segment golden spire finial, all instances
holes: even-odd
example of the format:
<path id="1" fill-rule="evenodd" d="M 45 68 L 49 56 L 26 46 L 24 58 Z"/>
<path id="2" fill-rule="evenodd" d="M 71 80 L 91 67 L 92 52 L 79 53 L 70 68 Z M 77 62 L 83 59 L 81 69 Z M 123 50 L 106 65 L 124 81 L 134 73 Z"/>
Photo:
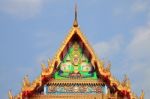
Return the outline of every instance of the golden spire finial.
<path id="1" fill-rule="evenodd" d="M 78 27 L 77 14 L 77 4 L 75 4 L 75 17 L 73 25 L 74 27 Z"/>
<path id="2" fill-rule="evenodd" d="M 29 86 L 30 84 L 30 82 L 28 78 L 28 74 L 27 76 L 26 74 L 23 80 L 23 84 L 24 88 L 25 86 Z"/>
<path id="3" fill-rule="evenodd" d="M 106 71 L 110 72 L 111 66 L 111 62 L 109 60 L 105 68 Z"/>
<path id="4" fill-rule="evenodd" d="M 51 60 L 50 62 L 50 58 L 48 58 L 48 66 L 50 66 Z"/>
<path id="5" fill-rule="evenodd" d="M 144 92 L 143 89 L 140 97 L 140 99 L 144 99 Z"/>
<path id="6" fill-rule="evenodd" d="M 9 99 L 13 99 L 13 97 L 10 89 L 8 93 Z"/>
<path id="7" fill-rule="evenodd" d="M 127 75 L 125 73 L 124 78 L 122 82 L 122 85 L 128 87 L 126 88 L 130 88 L 130 81 Z"/>
<path id="8" fill-rule="evenodd" d="M 46 65 L 43 63 L 41 64 L 42 70 L 45 70 L 46 69 Z"/>

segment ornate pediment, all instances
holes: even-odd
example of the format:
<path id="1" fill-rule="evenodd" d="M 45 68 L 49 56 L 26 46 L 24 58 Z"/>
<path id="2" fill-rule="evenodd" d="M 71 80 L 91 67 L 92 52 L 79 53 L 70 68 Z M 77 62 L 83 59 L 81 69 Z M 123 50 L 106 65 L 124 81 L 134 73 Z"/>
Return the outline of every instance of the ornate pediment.
<path id="1" fill-rule="evenodd" d="M 36 78 L 33 82 L 29 82 L 28 77 L 28 76 L 25 77 L 23 81 L 22 91 L 17 95 L 13 97 L 10 91 L 9 94 L 9 98 L 12 99 L 25 99 L 30 97 L 31 99 L 42 98 L 49 98 L 47 97 L 53 98 L 62 97 L 66 97 L 70 94 L 70 97 L 75 97 L 74 94 L 78 95 L 77 96 L 85 98 L 87 95 L 92 96 L 97 98 L 101 97 L 103 99 L 120 99 L 124 98 L 131 99 L 137 99 L 137 96 L 132 93 L 130 87 L 130 82 L 126 75 L 124 79 L 122 82 L 121 82 L 116 79 L 111 73 L 110 68 L 111 68 L 111 64 L 109 63 L 105 68 L 104 66 L 104 62 L 98 59 L 92 48 L 88 42 L 86 38 L 80 30 L 77 19 L 77 7 L 75 10 L 75 19 L 73 25 L 73 26 L 70 31 L 61 45 L 61 46 L 52 60 L 48 59 L 48 66 L 44 65 L 46 64 L 41 64 L 42 70 L 40 76 Z M 142 92 L 140 99 L 144 99 L 144 92 Z M 85 97 L 82 95 L 85 94 Z"/>

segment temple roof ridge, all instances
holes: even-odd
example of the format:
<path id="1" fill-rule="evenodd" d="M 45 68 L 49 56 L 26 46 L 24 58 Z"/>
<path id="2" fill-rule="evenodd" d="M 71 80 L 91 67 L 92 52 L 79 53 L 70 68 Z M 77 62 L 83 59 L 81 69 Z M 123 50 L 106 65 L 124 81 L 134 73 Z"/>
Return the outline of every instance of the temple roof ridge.
<path id="1" fill-rule="evenodd" d="M 44 65 L 46 64 L 41 64 L 42 70 L 41 74 L 32 82 L 29 82 L 28 77 L 29 76 L 25 76 L 24 80 L 23 81 L 22 91 L 16 96 L 14 97 L 20 97 L 29 96 L 33 94 L 39 88 L 45 84 L 49 81 L 52 81 L 53 79 L 52 74 L 56 71 L 57 65 L 58 67 L 60 63 L 61 65 L 61 60 L 64 54 L 63 51 L 66 49 L 64 48 L 68 49 L 69 43 L 70 42 L 72 37 L 76 37 L 77 36 L 80 40 L 81 38 L 80 42 L 82 42 L 87 50 L 91 55 L 91 64 L 96 67 L 97 67 L 97 71 L 99 75 L 101 75 L 104 81 L 105 82 L 120 93 L 122 94 L 126 93 L 131 94 L 131 91 L 130 82 L 127 76 L 125 76 L 124 80 L 121 82 L 116 78 L 112 75 L 110 70 L 111 68 L 111 63 L 110 63 L 105 67 L 104 68 L 104 63 L 103 61 L 99 59 L 95 53 L 94 49 L 92 47 L 89 43 L 85 35 L 83 34 L 78 26 L 77 15 L 77 4 L 75 4 L 75 17 L 73 25 L 71 29 L 63 41 L 60 47 L 53 58 L 52 60 L 48 59 L 48 66 Z M 10 99 L 14 99 L 11 93 L 11 91 L 9 91 L 9 97 Z M 145 98 L 144 97 L 144 93 L 142 90 L 141 99 Z M 86 56 L 83 56 L 83 61 L 85 57 Z M 71 60 L 68 58 L 67 56 L 67 60 Z"/>

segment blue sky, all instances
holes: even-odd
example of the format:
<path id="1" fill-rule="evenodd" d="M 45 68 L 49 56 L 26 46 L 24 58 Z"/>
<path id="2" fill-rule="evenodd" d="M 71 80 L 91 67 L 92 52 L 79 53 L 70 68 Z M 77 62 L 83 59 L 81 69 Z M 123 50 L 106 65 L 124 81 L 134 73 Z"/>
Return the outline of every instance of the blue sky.
<path id="1" fill-rule="evenodd" d="M 40 63 L 46 63 L 48 58 L 52 59 L 62 42 L 70 30 L 71 29 L 74 17 L 74 7 L 75 1 L 73 0 L 0 0 L 0 63 L 0 99 L 7 99 L 7 94 L 10 89 L 14 95 L 18 93 L 21 89 L 23 77 L 28 74 L 31 81 L 39 75 L 41 71 Z M 130 78 L 133 91 L 137 94 L 140 95 L 142 88 L 145 92 L 145 98 L 148 99 L 150 96 L 150 35 L 150 0 L 84 0 L 76 0 L 78 4 L 78 19 L 81 30 L 86 36 L 88 40 L 96 52 L 99 58 L 105 61 L 111 61 L 112 65 L 111 70 L 113 75 L 117 77 L 121 81 L 123 78 L 124 74 L 127 74 Z"/>

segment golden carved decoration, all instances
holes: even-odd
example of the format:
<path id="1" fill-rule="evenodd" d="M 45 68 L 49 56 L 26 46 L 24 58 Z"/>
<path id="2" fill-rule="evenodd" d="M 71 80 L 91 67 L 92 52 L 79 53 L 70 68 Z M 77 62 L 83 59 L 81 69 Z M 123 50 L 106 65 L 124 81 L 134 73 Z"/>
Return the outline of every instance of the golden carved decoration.
<path id="1" fill-rule="evenodd" d="M 22 90 L 28 89 L 26 88 L 31 86 L 29 85 L 31 85 L 29 79 L 28 80 L 28 75 L 26 75 L 23 80 L 23 83 Z"/>
<path id="2" fill-rule="evenodd" d="M 61 62 L 61 55 L 67 45 L 68 43 L 69 45 L 70 40 L 74 35 L 74 34 L 78 35 L 81 40 L 85 46 L 86 50 L 87 49 L 91 56 L 91 62 L 92 66 L 97 66 L 98 71 L 101 76 L 107 76 L 110 81 L 110 86 L 113 86 L 114 84 L 117 86 L 118 90 L 125 90 L 129 92 L 130 92 L 131 98 L 132 99 L 137 99 L 137 96 L 133 93 L 131 93 L 130 85 L 130 81 L 127 76 L 125 76 L 123 81 L 121 82 L 114 77 L 112 75 L 110 71 L 111 67 L 111 63 L 109 63 L 104 69 L 104 62 L 97 57 L 95 53 L 84 34 L 81 32 L 79 26 L 78 28 L 77 13 L 77 6 L 75 9 L 75 19 L 73 25 L 73 26 L 69 32 L 65 39 L 62 43 L 61 46 L 56 53 L 52 60 L 48 59 L 48 66 L 47 68 L 45 64 L 41 64 L 42 70 L 42 72 L 40 76 L 35 79 L 31 84 L 29 80 L 28 81 L 28 76 L 25 76 L 23 81 L 22 92 L 20 92 L 19 94 L 13 97 L 10 90 L 8 94 L 9 98 L 10 99 L 22 99 L 22 93 L 24 91 L 33 91 L 36 87 L 37 89 L 40 88 L 42 85 L 42 77 L 44 76 L 48 76 L 52 74 L 54 70 L 55 65 L 57 65 L 58 66 Z M 99 99 L 122 99 L 117 97 L 117 92 L 113 95 L 108 91 L 108 95 L 99 94 L 94 96 L 95 97 Z M 85 96 L 87 99 L 91 99 L 90 95 L 87 95 L 82 97 L 79 95 L 72 96 L 60 95 L 59 98 L 65 97 L 69 99 L 71 97 L 76 98 L 81 98 L 85 99 Z M 35 98 L 42 99 L 48 99 L 52 95 L 36 95 L 31 98 L 32 99 L 37 99 Z M 89 84 L 93 82 L 91 81 L 81 82 L 80 78 L 78 81 L 73 81 L 72 79 L 72 82 L 67 82 L 62 80 L 62 83 L 70 83 L 74 82 L 87 83 Z M 140 99 L 144 99 L 144 93 L 142 90 L 142 93 L 140 97 Z M 47 82 L 50 83 L 59 83 L 59 81 L 54 81 L 56 82 Z M 104 82 L 100 82 L 95 81 L 96 85 L 98 83 L 102 83 Z M 57 96 L 52 96 L 55 99 L 56 97 Z M 99 81 L 101 79 L 97 80 Z"/>
<path id="3" fill-rule="evenodd" d="M 111 63 L 109 62 L 106 67 L 105 70 L 105 71 L 110 72 L 111 67 Z"/>
<path id="4" fill-rule="evenodd" d="M 144 92 L 143 89 L 140 97 L 140 99 L 144 99 Z"/>
<path id="5" fill-rule="evenodd" d="M 42 70 L 43 72 L 46 68 L 46 65 L 45 64 L 41 64 Z"/>
<path id="6" fill-rule="evenodd" d="M 46 76 L 50 75 L 50 71 L 48 67 L 47 69 L 45 64 L 41 64 L 42 70 L 42 75 Z M 50 61 L 49 59 L 48 62 Z M 50 64 L 49 62 L 48 64 Z"/>
<path id="7" fill-rule="evenodd" d="M 13 99 L 13 96 L 10 89 L 8 93 L 9 99 Z"/>
<path id="8" fill-rule="evenodd" d="M 48 61 L 48 68 L 51 64 L 50 58 L 49 57 L 47 63 Z"/>
<path id="9" fill-rule="evenodd" d="M 122 86 L 129 90 L 130 88 L 130 81 L 127 75 L 124 75 L 124 78 L 121 84 L 122 84 Z"/>

